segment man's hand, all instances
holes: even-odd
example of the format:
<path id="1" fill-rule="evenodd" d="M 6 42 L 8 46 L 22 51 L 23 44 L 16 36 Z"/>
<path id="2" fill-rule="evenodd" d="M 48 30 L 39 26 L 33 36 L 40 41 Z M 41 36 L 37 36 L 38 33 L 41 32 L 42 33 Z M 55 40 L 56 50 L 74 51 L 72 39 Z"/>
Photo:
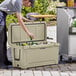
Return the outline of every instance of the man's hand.
<path id="1" fill-rule="evenodd" d="M 35 35 L 29 32 L 28 35 L 31 39 L 32 39 L 36 38 L 33 36 Z"/>

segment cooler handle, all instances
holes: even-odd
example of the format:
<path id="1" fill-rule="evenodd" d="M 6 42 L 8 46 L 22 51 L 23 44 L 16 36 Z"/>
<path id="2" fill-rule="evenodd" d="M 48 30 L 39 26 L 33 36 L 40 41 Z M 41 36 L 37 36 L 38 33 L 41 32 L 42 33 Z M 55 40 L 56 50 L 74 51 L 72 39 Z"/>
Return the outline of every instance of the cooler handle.
<path id="1" fill-rule="evenodd" d="M 16 51 L 14 47 L 14 60 L 19 61 L 20 61 L 20 59 L 21 49 L 19 49 L 19 57 L 17 58 L 16 59 L 15 52 Z"/>

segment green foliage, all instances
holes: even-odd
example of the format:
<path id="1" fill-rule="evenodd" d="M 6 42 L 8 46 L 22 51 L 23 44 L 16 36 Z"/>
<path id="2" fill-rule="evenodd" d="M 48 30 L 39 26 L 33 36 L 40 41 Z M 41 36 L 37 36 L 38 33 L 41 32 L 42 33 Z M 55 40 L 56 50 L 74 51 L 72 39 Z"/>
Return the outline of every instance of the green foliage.
<path id="1" fill-rule="evenodd" d="M 57 4 L 60 2 L 55 1 L 48 4 L 50 5 L 47 7 L 47 12 L 48 14 L 52 14 L 56 15 L 56 10 Z"/>
<path id="2" fill-rule="evenodd" d="M 76 27 L 76 19 L 74 19 L 72 23 L 72 26 L 75 27 Z"/>
<path id="3" fill-rule="evenodd" d="M 0 0 L 0 3 L 3 1 L 5 0 Z"/>
<path id="4" fill-rule="evenodd" d="M 18 22 L 16 17 L 14 16 L 16 15 L 8 15 L 6 21 L 7 29 L 11 22 L 12 23 Z"/>
<path id="5" fill-rule="evenodd" d="M 30 12 L 36 12 L 42 14 L 46 14 L 46 10 L 48 6 L 49 5 L 48 0 L 35 0 L 34 7 L 33 8 L 31 7 L 23 7 L 22 11 L 25 15 Z"/>

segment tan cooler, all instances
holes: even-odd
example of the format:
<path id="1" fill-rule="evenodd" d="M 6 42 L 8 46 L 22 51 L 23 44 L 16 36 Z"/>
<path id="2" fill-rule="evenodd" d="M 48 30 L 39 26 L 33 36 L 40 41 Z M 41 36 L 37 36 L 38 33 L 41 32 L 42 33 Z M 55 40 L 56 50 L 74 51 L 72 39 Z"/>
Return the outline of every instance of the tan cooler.
<path id="1" fill-rule="evenodd" d="M 8 33 L 8 40 L 10 45 L 12 49 L 12 57 L 13 67 L 19 67 L 24 69 L 26 68 L 40 66 L 54 64 L 58 64 L 59 49 L 59 45 L 58 43 L 48 42 L 46 40 L 46 23 L 44 22 L 32 22 L 34 23 L 30 22 L 29 22 L 25 23 L 25 24 L 30 31 L 31 32 L 35 35 L 35 39 L 31 40 L 21 27 L 22 26 L 17 25 L 19 24 L 14 24 L 14 23 L 9 26 Z"/>

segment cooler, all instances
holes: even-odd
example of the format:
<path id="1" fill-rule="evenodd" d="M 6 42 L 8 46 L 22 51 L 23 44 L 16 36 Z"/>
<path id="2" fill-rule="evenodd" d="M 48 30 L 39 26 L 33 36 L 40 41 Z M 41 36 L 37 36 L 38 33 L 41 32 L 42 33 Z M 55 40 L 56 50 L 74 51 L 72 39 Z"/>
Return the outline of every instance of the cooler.
<path id="1" fill-rule="evenodd" d="M 21 27 L 22 26 L 18 26 L 20 25 L 14 23 L 9 26 L 8 31 L 8 41 L 12 49 L 12 59 L 13 67 L 19 67 L 24 69 L 25 68 L 40 66 L 54 64 L 58 64 L 59 50 L 59 45 L 58 43 L 48 42 L 47 43 L 46 36 L 46 23 L 44 22 L 26 22 L 25 24 L 30 31 L 31 32 L 35 35 L 35 38 L 31 40 Z"/>

